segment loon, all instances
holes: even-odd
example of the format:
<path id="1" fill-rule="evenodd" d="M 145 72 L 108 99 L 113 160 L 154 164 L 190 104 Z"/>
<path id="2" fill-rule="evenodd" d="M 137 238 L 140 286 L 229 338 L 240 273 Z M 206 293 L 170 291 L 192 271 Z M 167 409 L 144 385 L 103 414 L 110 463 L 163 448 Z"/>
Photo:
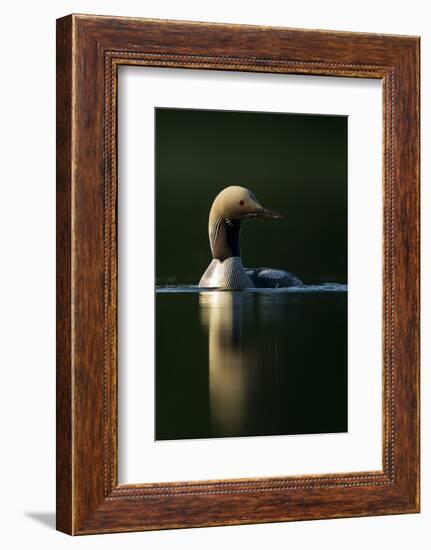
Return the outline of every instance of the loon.
<path id="1" fill-rule="evenodd" d="M 303 285 L 302 281 L 287 271 L 263 267 L 257 268 L 243 268 L 240 253 L 240 232 L 242 221 L 253 218 L 265 218 L 278 219 L 283 217 L 278 213 L 262 207 L 253 193 L 244 187 L 236 186 L 231 186 L 222 190 L 215 199 L 210 210 L 208 227 L 210 247 L 213 259 L 203 275 L 199 283 L 200 288 L 238 289 L 255 288 L 279 288 Z"/>

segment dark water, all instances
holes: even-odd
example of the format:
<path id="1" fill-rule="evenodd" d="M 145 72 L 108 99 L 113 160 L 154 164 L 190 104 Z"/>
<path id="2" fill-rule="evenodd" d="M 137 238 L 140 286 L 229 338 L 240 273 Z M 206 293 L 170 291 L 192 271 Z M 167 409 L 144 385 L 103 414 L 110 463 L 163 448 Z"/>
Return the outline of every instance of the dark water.
<path id="1" fill-rule="evenodd" d="M 343 285 L 325 285 L 291 289 L 232 291 L 199 291 L 196 287 L 158 288 L 156 295 L 156 440 L 246 436 L 347 432 L 347 287 Z"/>

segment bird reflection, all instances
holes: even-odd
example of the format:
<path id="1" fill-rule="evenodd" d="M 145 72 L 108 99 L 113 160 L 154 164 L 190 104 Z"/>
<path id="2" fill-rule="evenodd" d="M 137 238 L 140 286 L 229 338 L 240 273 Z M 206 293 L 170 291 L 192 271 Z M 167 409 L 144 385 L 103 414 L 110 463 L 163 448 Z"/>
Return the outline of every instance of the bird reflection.
<path id="1" fill-rule="evenodd" d="M 253 304 L 252 297 L 246 293 L 231 291 L 210 291 L 201 293 L 199 299 L 202 323 L 208 330 L 210 415 L 213 430 L 220 435 L 239 435 L 247 431 L 247 421 L 253 406 L 253 395 L 255 391 L 257 373 L 256 369 L 258 362 L 250 344 L 246 345 L 242 334 L 243 326 L 242 319 L 252 316 Z"/>
<path id="2" fill-rule="evenodd" d="M 347 288 L 326 287 L 307 289 L 201 290 L 185 288 L 181 291 L 161 291 L 157 293 L 156 414 L 156 440 L 257 436 L 344 432 L 347 428 Z M 177 363 L 179 356 L 186 358 L 180 369 Z"/>

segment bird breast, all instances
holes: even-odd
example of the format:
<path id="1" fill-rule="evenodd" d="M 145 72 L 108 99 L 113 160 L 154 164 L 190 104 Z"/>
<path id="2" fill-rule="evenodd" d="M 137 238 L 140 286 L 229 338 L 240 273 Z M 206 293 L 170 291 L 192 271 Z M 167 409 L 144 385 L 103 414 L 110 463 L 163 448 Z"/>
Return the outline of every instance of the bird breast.
<path id="1" fill-rule="evenodd" d="M 235 256 L 222 261 L 215 259 L 214 258 L 200 280 L 199 287 L 204 288 L 211 288 L 232 289 L 232 290 L 248 288 L 253 288 L 254 286 L 253 282 L 244 269 L 240 257 Z"/>

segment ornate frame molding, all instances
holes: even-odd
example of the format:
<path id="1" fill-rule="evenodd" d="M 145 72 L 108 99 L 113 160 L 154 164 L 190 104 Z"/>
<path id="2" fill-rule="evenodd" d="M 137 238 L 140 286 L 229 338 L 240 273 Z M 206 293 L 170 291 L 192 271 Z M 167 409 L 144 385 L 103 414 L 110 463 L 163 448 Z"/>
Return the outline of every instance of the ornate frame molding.
<path id="1" fill-rule="evenodd" d="M 412 512 L 419 511 L 418 370 L 419 356 L 418 253 L 419 118 L 418 109 L 419 65 L 419 42 L 417 38 L 254 27 L 85 16 L 71 16 L 58 20 L 58 139 L 57 144 L 58 250 L 57 521 L 58 529 L 72 534 L 305 519 Z M 383 80 L 384 126 L 384 157 L 383 190 L 384 197 L 383 334 L 383 471 L 200 482 L 118 485 L 117 473 L 117 264 L 116 200 L 117 192 L 117 70 L 119 65 L 161 66 L 165 67 L 377 78 Z M 221 37 L 228 46 L 216 46 Z M 203 47 L 204 42 L 216 45 Z"/>

